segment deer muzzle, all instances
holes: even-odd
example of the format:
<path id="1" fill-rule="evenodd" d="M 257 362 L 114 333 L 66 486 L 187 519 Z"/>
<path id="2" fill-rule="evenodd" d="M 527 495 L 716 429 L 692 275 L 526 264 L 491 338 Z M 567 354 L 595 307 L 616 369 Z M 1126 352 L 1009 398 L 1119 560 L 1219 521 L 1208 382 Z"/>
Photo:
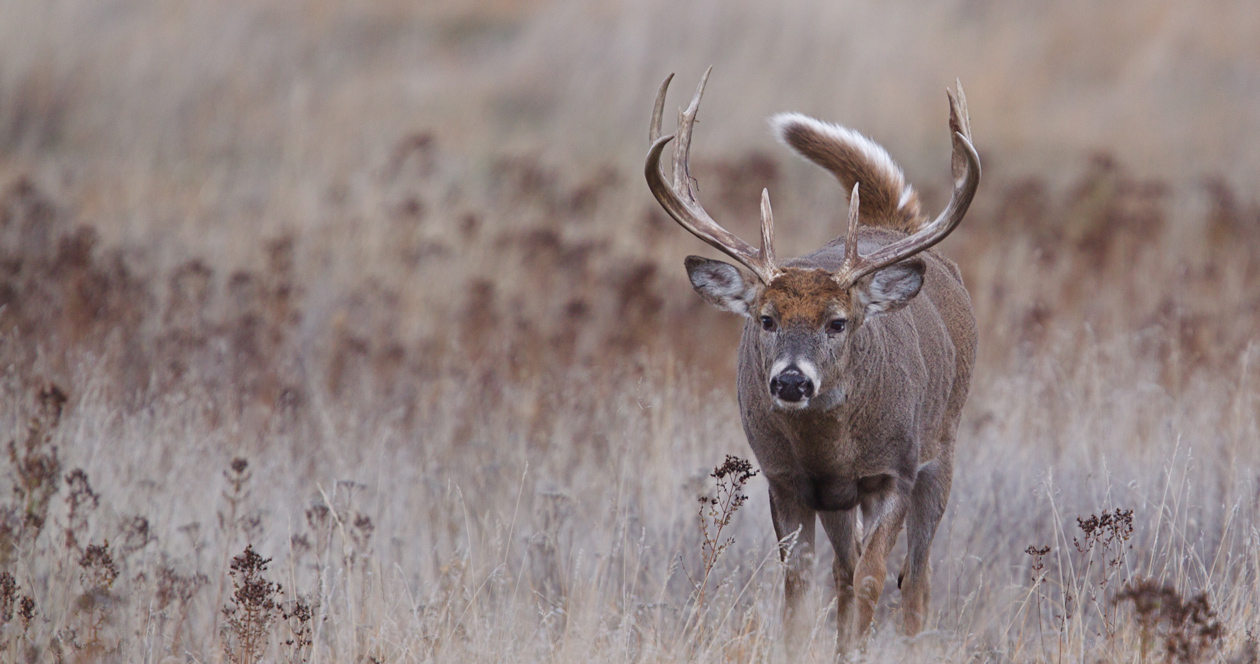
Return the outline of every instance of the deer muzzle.
<path id="1" fill-rule="evenodd" d="M 807 371 L 795 364 L 790 364 L 773 374 L 769 382 L 769 392 L 779 405 L 789 409 L 802 408 L 806 406 L 810 398 L 816 393 L 817 387 L 816 380 L 811 377 Z"/>

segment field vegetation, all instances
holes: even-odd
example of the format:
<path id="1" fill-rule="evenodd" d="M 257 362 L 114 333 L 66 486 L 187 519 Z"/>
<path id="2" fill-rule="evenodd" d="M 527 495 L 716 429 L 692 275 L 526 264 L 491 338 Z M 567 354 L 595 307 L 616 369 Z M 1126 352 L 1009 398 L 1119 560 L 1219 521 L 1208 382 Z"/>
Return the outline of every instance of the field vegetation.
<path id="1" fill-rule="evenodd" d="M 339 3 L 10 0 L 0 5 L 0 582 L 0 660 L 75 662 L 778 662 L 782 580 L 762 477 L 748 466 L 732 383 L 740 323 L 705 306 L 686 284 L 682 257 L 708 249 L 659 212 L 641 179 L 652 93 L 671 70 L 684 88 L 715 63 L 692 159 L 708 211 L 743 237 L 754 236 L 761 187 L 774 197 L 781 257 L 805 252 L 840 233 L 845 210 L 839 186 L 771 144 L 763 117 L 795 109 L 854 126 L 887 146 L 936 209 L 948 195 L 945 85 L 963 79 L 986 177 L 970 214 L 941 250 L 962 268 L 981 330 L 980 357 L 960 436 L 953 496 L 935 541 L 930 629 L 912 641 L 899 636 L 895 576 L 859 661 L 1134 662 L 1257 662 L 1260 652 L 1260 151 L 1260 12 L 1249 3 L 1037 6 L 962 0 L 927 8 L 908 2 L 505 0 Z M 829 550 L 821 545 L 812 659 L 831 661 Z"/>

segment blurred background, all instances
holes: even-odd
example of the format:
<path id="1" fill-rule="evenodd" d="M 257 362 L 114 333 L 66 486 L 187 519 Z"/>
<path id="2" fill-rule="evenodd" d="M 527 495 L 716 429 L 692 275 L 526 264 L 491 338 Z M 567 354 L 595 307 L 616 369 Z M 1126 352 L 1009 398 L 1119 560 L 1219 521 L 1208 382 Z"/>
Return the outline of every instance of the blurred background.
<path id="1" fill-rule="evenodd" d="M 28 259 L 55 247 L 58 232 L 88 229 L 94 257 L 119 252 L 131 277 L 154 280 L 142 299 L 155 310 L 230 306 L 220 298 L 271 263 L 305 286 L 286 296 L 301 324 L 284 332 L 301 355 L 346 333 L 364 337 L 368 354 L 387 344 L 414 351 L 424 341 L 467 343 L 451 326 L 462 313 L 483 312 L 486 327 L 533 325 L 523 336 L 580 332 L 565 316 L 624 316 L 606 332 L 671 345 L 690 328 L 734 330 L 713 316 L 688 326 L 696 304 L 678 266 L 684 253 L 704 250 L 654 209 L 639 176 L 652 95 L 665 73 L 678 72 L 675 96 L 681 100 L 708 64 L 716 66 L 696 144 L 697 172 L 709 201 L 736 232 L 751 231 L 759 188 L 769 186 L 784 219 L 780 253 L 804 253 L 835 235 L 843 196 L 825 175 L 773 146 L 763 119 L 777 110 L 797 110 L 853 126 L 887 147 L 934 206 L 943 203 L 949 145 L 943 89 L 957 77 L 965 82 L 986 177 L 973 219 L 950 245 L 981 307 L 1009 307 L 985 323 L 987 348 L 1013 314 L 1063 309 L 1074 320 L 1137 326 L 1169 322 L 1159 307 L 1214 308 L 1229 293 L 1178 301 L 1190 267 L 1219 270 L 1224 252 L 1252 239 L 1260 160 L 1252 146 L 1260 142 L 1259 12 L 1246 3 L 1194 6 L 1148 2 L 1139 7 L 958 2 L 935 4 L 652 2 L 437 1 L 418 3 L 268 3 L 10 2 L 3 9 L 4 57 L 0 65 L 0 168 L 8 185 L 5 238 Z M 1040 252 L 1045 271 L 1120 293 L 1129 286 L 1143 246 L 1165 239 L 1174 252 L 1147 259 L 1171 283 L 1126 293 L 1119 303 L 1062 302 L 1044 273 L 1033 279 L 1028 263 L 988 265 L 1020 251 Z M 36 224 L 45 247 L 17 248 L 21 207 L 43 200 L 55 218 Z M 7 330 L 50 312 L 10 293 L 3 324 Z M 182 302 L 190 278 L 207 302 Z M 1068 255 L 1058 255 L 1045 235 L 1068 239 Z M 146 364 L 134 380 L 143 388 L 156 377 Z M 7 291 L 22 291 L 23 275 L 9 273 Z M 672 319 L 635 320 L 674 307 Z M 397 303 L 376 307 L 363 298 L 387 296 Z M 607 359 L 597 340 L 585 355 Z M 626 298 L 653 300 L 628 311 Z"/>
<path id="2" fill-rule="evenodd" d="M 270 546 L 298 587 L 324 573 L 291 545 L 316 505 L 368 517 L 378 534 L 370 554 L 417 592 L 448 593 L 397 621 L 389 592 L 348 610 L 361 622 L 412 626 L 391 638 L 331 630 L 322 645 L 335 659 L 397 654 L 397 642 L 437 657 L 461 624 L 483 654 L 562 653 L 553 608 L 579 595 L 605 607 L 613 566 L 582 567 L 580 551 L 610 550 L 641 535 L 640 576 L 680 607 L 693 595 L 671 561 L 695 553 L 694 499 L 726 452 L 748 457 L 733 399 L 734 351 L 742 323 L 706 307 L 687 285 L 681 259 L 710 251 L 659 211 L 641 178 L 653 94 L 666 74 L 677 73 L 667 109 L 683 104 L 706 67 L 713 66 L 691 157 L 706 209 L 739 236 L 755 236 L 759 190 L 768 186 L 775 206 L 779 255 L 807 253 L 841 232 L 845 197 L 829 176 L 773 143 L 764 118 L 789 109 L 853 127 L 889 149 L 934 215 L 948 196 L 947 86 L 963 81 L 985 176 L 970 215 L 939 251 L 959 264 L 976 305 L 981 352 L 958 455 L 985 461 L 961 468 L 938 550 L 938 620 L 977 649 L 1014 649 L 1014 589 L 1027 575 L 1026 545 L 1070 540 L 1075 516 L 1123 505 L 1137 509 L 1144 551 L 1130 569 L 1174 579 L 1186 593 L 1238 581 L 1214 602 L 1245 608 L 1254 597 L 1252 568 L 1204 563 L 1257 550 L 1231 523 L 1254 524 L 1260 403 L 1252 354 L 1260 309 L 1260 14 L 1256 3 L 949 2 L 446 0 L 360 2 L 9 0 L 0 5 L 0 362 L 5 367 L 0 422 L 14 439 L 13 468 L 50 452 L 60 472 L 83 467 L 115 516 L 84 523 L 92 537 L 117 539 L 122 516 L 144 514 L 155 535 L 127 565 L 208 580 L 187 602 L 188 628 L 160 628 L 145 653 L 216 652 L 227 557 L 249 541 Z M 233 458 L 247 459 L 267 480 L 254 488 L 256 523 L 237 527 L 222 508 Z M 730 569 L 767 590 L 736 600 L 748 635 L 774 629 L 775 581 L 753 564 Z M 734 522 L 745 561 L 774 550 L 762 487 L 753 487 L 747 517 Z M 27 418 L 45 412 L 50 384 L 66 395 L 66 413 L 50 440 L 27 438 Z M 60 597 L 89 590 L 31 561 L 24 584 Z M 70 545 L 26 525 L 26 551 L 69 555 Z M 531 587 L 544 604 L 474 590 L 489 580 Z M 570 644 L 634 623 L 634 609 L 620 602 L 617 625 L 567 631 Z M 47 611 L 39 648 L 49 648 L 76 613 Z M 24 506 L 35 500 L 27 470 L 9 473 Z M 677 634 L 655 622 L 635 643 L 669 643 Z M 1170 487 L 1187 489 L 1175 511 L 1157 500 Z M 347 481 L 355 507 L 324 491 Z M 139 642 L 119 637 L 112 652 L 136 654 Z M 111 591 L 138 606 L 144 589 Z M 1244 626 L 1253 609 L 1229 617 Z"/>

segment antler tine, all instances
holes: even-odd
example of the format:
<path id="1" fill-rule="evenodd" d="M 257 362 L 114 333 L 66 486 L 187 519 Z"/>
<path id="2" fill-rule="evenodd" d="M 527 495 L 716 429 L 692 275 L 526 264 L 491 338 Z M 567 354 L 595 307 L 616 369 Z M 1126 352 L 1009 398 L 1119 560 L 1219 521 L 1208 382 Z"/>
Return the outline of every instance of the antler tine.
<path id="1" fill-rule="evenodd" d="M 859 223 L 859 213 L 860 199 L 859 192 L 860 182 L 856 182 L 850 194 L 848 224 L 845 243 L 845 260 L 843 265 L 842 272 L 847 272 L 857 267 L 860 259 L 857 248 L 857 230 Z"/>
<path id="2" fill-rule="evenodd" d="M 659 136 L 667 88 L 673 75 L 666 78 L 659 89 L 649 130 L 649 137 L 652 141 L 645 165 L 645 174 L 650 190 L 667 213 L 684 228 L 715 248 L 730 256 L 751 270 L 763 283 L 768 284 L 781 273 L 773 259 L 773 220 L 767 192 L 763 191 L 762 202 L 762 246 L 760 252 L 716 223 L 699 203 L 695 183 L 690 176 L 688 163 L 692 129 L 706 82 L 711 68 L 704 74 L 688 107 L 679 114 L 677 136 Z M 672 185 L 668 183 L 661 169 L 660 160 L 666 144 L 675 139 Z"/>
<path id="3" fill-rule="evenodd" d="M 666 96 L 669 85 L 674 75 L 672 72 L 664 80 L 659 88 L 649 129 L 649 144 L 655 143 L 660 137 L 662 119 Z"/>
<path id="4" fill-rule="evenodd" d="M 767 188 L 763 188 L 761 199 L 761 246 L 760 255 L 765 264 L 773 267 L 775 263 L 773 244 L 774 220 Z"/>
<path id="5" fill-rule="evenodd" d="M 960 79 L 956 79 L 955 91 L 947 91 L 950 104 L 950 126 L 951 132 L 961 133 L 969 142 L 973 141 L 970 125 L 966 99 Z M 961 170 L 966 166 L 965 161 L 959 153 L 955 151 L 952 158 L 952 174 L 956 180 L 962 175 Z"/>
<path id="6" fill-rule="evenodd" d="M 846 285 L 851 285 L 864 276 L 930 248 L 948 236 L 962 220 L 975 194 L 981 175 L 979 158 L 970 139 L 970 127 L 965 98 L 960 84 L 956 94 L 947 90 L 950 103 L 950 123 L 953 147 L 952 166 L 954 185 L 949 202 L 937 218 L 914 234 L 885 246 L 867 256 L 860 256 L 850 265 L 848 251 L 857 249 L 855 243 L 846 246 L 846 260 L 844 268 L 836 274 L 836 279 Z M 849 237 L 853 237 L 853 219 L 851 215 Z"/>
<path id="7" fill-rule="evenodd" d="M 692 132 L 701 100 L 712 66 L 710 66 L 702 76 L 691 101 L 687 108 L 679 111 L 677 137 L 677 142 L 674 147 L 673 158 L 673 188 L 677 191 L 686 193 L 692 201 L 698 201 L 698 192 L 689 172 L 689 157 Z"/>

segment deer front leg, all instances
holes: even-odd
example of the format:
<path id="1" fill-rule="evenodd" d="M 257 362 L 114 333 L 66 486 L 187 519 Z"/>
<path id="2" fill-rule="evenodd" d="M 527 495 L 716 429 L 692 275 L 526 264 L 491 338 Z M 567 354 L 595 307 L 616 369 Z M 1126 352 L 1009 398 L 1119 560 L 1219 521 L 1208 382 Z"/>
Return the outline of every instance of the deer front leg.
<path id="1" fill-rule="evenodd" d="M 866 636 L 872 624 L 876 606 L 885 584 L 887 573 L 887 558 L 905 519 L 907 501 L 896 495 L 863 504 L 864 542 L 855 577 L 858 635 Z"/>
<path id="2" fill-rule="evenodd" d="M 852 643 L 852 633 L 854 594 L 854 581 L 855 569 L 858 557 L 855 522 L 856 522 L 856 510 L 820 512 L 820 519 L 835 553 L 833 571 L 837 593 L 837 654 L 843 655 L 850 650 Z"/>
<path id="3" fill-rule="evenodd" d="M 776 535 L 780 542 L 780 556 L 785 566 L 784 627 L 784 637 L 790 660 L 807 646 L 812 620 L 808 607 L 808 597 L 814 554 L 815 511 L 797 502 L 791 494 L 785 491 L 777 491 L 772 484 L 770 491 L 770 504 Z"/>

